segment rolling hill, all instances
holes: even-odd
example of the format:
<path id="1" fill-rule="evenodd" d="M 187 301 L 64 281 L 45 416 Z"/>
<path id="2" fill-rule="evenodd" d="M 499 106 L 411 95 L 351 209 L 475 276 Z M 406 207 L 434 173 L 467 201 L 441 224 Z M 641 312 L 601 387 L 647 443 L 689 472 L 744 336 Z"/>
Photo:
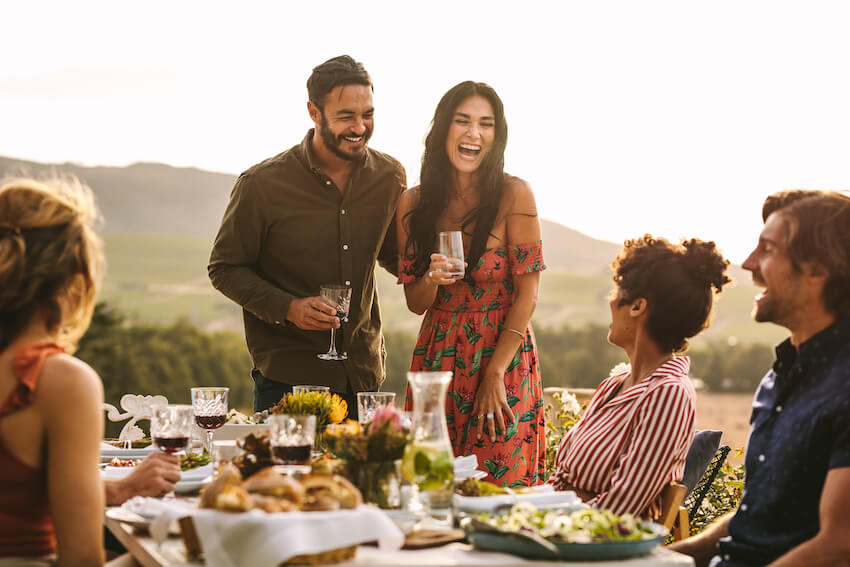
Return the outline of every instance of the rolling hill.
<path id="1" fill-rule="evenodd" d="M 242 330 L 240 309 L 213 289 L 205 274 L 211 245 L 235 179 L 235 175 L 150 163 L 139 163 L 124 167 L 88 167 L 70 163 L 44 164 L 0 157 L 0 176 L 26 175 L 40 177 L 55 175 L 74 175 L 89 185 L 96 195 L 103 214 L 108 267 L 103 296 L 136 320 L 165 323 L 181 316 L 208 330 Z M 534 319 L 537 326 L 583 325 L 588 322 L 609 323 L 606 295 L 611 286 L 608 268 L 620 245 L 595 239 L 551 221 L 542 220 L 546 262 L 549 268 L 542 279 L 539 302 Z M 746 273 L 736 267 L 733 273 L 738 284 L 723 294 L 708 337 L 734 337 L 743 341 L 775 342 L 783 334 L 776 327 L 754 324 L 749 315 L 755 292 Z M 391 276 L 379 269 L 378 282 L 385 322 L 388 328 L 416 330 L 420 319 L 407 311 L 402 291 Z"/>

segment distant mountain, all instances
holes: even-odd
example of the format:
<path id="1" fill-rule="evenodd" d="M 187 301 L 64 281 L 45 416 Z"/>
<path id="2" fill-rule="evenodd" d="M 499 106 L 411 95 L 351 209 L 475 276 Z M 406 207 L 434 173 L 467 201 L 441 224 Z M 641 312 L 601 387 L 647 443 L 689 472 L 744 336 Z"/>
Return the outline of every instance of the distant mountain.
<path id="1" fill-rule="evenodd" d="M 125 167 L 87 167 L 72 163 L 46 164 L 0 157 L 0 176 L 13 175 L 43 176 L 71 174 L 88 184 L 95 193 L 105 220 L 104 232 L 111 234 L 149 234 L 179 236 L 215 237 L 237 175 L 211 172 L 193 168 L 179 168 L 157 163 L 138 163 Z M 583 273 L 602 273 L 619 249 L 618 245 L 594 239 L 551 221 L 542 220 L 543 238 L 546 243 L 545 260 L 550 267 L 560 267 Z"/>
<path id="2" fill-rule="evenodd" d="M 0 157 L 0 176 L 17 175 L 43 176 L 72 174 L 88 184 L 94 190 L 105 219 L 107 271 L 103 297 L 136 320 L 167 323 L 180 315 L 209 330 L 227 329 L 242 333 L 241 313 L 238 307 L 212 288 L 205 272 L 210 250 L 236 175 L 143 162 L 124 167 L 87 167 L 76 164 L 44 164 Z M 537 327 L 581 326 L 591 322 L 607 325 L 611 319 L 606 296 L 612 285 L 609 267 L 621 245 L 592 238 L 554 222 L 542 220 L 544 255 L 548 269 L 543 276 L 534 320 Z M 748 274 L 733 266 L 732 273 L 738 284 L 723 293 L 712 325 L 705 337 L 737 338 L 742 341 L 776 342 L 784 333 L 775 326 L 754 324 L 749 314 L 755 292 Z M 383 315 L 387 328 L 415 331 L 421 321 L 407 310 L 402 289 L 386 271 L 376 270 Z"/>

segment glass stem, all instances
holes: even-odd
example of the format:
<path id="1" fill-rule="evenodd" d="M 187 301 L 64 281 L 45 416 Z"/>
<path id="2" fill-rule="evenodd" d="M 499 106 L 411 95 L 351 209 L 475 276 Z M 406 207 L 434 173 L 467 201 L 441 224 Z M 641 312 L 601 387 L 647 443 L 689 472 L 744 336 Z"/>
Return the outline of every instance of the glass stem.
<path id="1" fill-rule="evenodd" d="M 335 355 L 337 355 L 337 352 L 335 348 L 335 328 L 331 328 L 330 331 L 330 345 L 329 349 L 328 354 Z"/>
<path id="2" fill-rule="evenodd" d="M 213 431 L 211 430 L 206 430 L 207 442 L 207 454 L 211 456 L 212 454 L 211 450 L 212 450 Z"/>

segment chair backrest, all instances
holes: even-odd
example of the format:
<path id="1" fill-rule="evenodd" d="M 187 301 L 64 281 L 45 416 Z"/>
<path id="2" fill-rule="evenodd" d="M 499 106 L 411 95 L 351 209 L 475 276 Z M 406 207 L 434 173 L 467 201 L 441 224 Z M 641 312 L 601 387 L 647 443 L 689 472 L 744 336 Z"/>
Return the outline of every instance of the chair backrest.
<path id="1" fill-rule="evenodd" d="M 699 481 L 693 489 L 686 497 L 684 505 L 688 510 L 689 521 L 693 521 L 704 498 L 710 489 L 724 462 L 730 450 L 729 445 L 723 445 L 718 448 L 711 461 Z"/>
<path id="2" fill-rule="evenodd" d="M 716 430 L 701 430 L 695 432 L 693 441 L 686 457 L 686 459 L 682 482 L 688 489 L 686 497 L 690 494 L 703 476 L 713 459 L 720 445 L 722 435 L 722 431 Z"/>
<path id="3" fill-rule="evenodd" d="M 660 518 L 658 519 L 658 523 L 671 530 L 675 521 L 680 507 L 684 500 L 687 489 L 685 485 L 677 483 L 671 483 L 664 488 L 661 494 L 662 504 L 662 509 Z"/>

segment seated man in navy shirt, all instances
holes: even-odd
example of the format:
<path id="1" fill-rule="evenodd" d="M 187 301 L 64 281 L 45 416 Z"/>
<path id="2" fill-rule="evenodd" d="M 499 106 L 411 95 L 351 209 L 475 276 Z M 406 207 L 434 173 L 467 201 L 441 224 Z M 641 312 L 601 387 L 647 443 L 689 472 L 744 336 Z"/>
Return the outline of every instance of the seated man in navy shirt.
<path id="1" fill-rule="evenodd" d="M 701 534 L 670 547 L 695 558 L 698 566 L 725 567 L 850 565 L 850 197 L 839 193 L 795 190 L 770 195 L 763 206 L 764 225 L 758 245 L 742 265 L 764 291 L 756 297 L 754 316 L 758 322 L 772 322 L 787 328 L 792 335 L 776 348 L 776 362 L 758 387 L 750 420 L 752 428 L 746 454 L 746 482 L 738 510 L 721 518 Z"/>

